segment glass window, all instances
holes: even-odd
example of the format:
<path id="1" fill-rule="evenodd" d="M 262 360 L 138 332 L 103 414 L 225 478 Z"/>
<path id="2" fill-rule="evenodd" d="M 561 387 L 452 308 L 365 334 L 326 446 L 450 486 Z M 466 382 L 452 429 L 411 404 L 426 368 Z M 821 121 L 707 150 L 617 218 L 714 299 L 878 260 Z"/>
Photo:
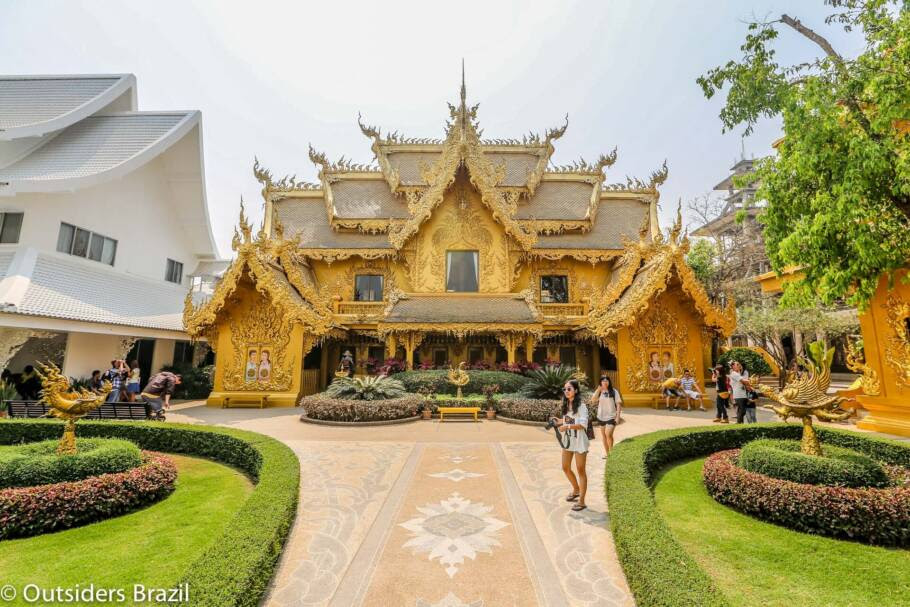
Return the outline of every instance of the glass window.
<path id="1" fill-rule="evenodd" d="M 568 303 L 568 280 L 567 276 L 561 275 L 556 275 L 552 276 L 541 276 L 540 295 L 541 303 Z"/>
<path id="2" fill-rule="evenodd" d="M 75 230 L 74 226 L 65 223 L 61 223 L 60 229 L 58 237 L 57 251 L 64 253 L 70 254 L 72 250 L 72 246 Z"/>
<path id="3" fill-rule="evenodd" d="M 483 361 L 484 351 L 482 347 L 473 347 L 469 349 L 469 363 L 474 364 Z"/>
<path id="4" fill-rule="evenodd" d="M 433 362 L 434 366 L 439 367 L 443 367 L 446 365 L 448 358 L 448 354 L 446 349 L 435 349 L 433 352 Z"/>
<path id="5" fill-rule="evenodd" d="M 166 274 L 166 280 L 178 284 L 182 283 L 183 271 L 183 263 L 171 259 L 167 259 Z"/>
<path id="6" fill-rule="evenodd" d="M 116 254 L 117 241 L 109 238 L 104 238 L 104 242 L 101 257 L 101 262 L 113 266 Z"/>
<path id="7" fill-rule="evenodd" d="M 383 297 L 383 275 L 355 275 L 355 290 L 354 297 L 356 301 L 382 301 Z"/>
<path id="8" fill-rule="evenodd" d="M 95 261 L 101 261 L 103 246 L 105 238 L 103 236 L 96 234 L 92 234 L 88 254 L 88 258 Z"/>
<path id="9" fill-rule="evenodd" d="M 446 290 L 450 292 L 477 292 L 479 283 L 478 276 L 478 251 L 447 251 Z"/>
<path id="10" fill-rule="evenodd" d="M 569 366 L 575 367 L 577 363 L 576 362 L 576 351 L 574 346 L 570 346 L 566 347 L 560 347 L 559 351 L 559 355 L 560 363 L 564 365 Z"/>
<path id="11" fill-rule="evenodd" d="M 5 244 L 18 243 L 20 234 L 23 217 L 23 213 L 2 213 L 2 227 L 0 227 L 0 244 Z"/>
<path id="12" fill-rule="evenodd" d="M 78 228 L 76 228 L 75 236 L 73 242 L 73 246 L 71 254 L 82 257 L 86 257 L 88 252 L 89 242 L 90 242 L 91 232 Z"/>

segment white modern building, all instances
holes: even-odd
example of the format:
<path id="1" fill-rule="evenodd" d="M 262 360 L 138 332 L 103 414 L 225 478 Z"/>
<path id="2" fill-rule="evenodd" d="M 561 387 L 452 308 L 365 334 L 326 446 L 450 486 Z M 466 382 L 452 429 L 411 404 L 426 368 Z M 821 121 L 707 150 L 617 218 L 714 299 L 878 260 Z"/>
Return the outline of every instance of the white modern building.
<path id="1" fill-rule="evenodd" d="M 94 369 L 106 369 L 111 359 L 131 354 L 142 361 L 143 375 L 190 356 L 189 341 L 182 329 L 183 301 L 192 281 L 219 274 L 228 263 L 219 261 L 210 223 L 206 199 L 200 111 L 137 111 L 137 82 L 132 74 L 63 76 L 0 76 L 0 366 L 15 373 L 36 360 L 56 360 L 70 377 L 85 377 Z"/>

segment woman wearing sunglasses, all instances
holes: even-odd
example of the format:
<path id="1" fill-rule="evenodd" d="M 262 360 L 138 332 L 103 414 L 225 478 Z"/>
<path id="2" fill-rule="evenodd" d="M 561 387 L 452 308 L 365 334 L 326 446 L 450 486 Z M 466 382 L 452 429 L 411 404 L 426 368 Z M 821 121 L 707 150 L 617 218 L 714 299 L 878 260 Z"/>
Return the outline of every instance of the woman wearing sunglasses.
<path id="1" fill-rule="evenodd" d="M 571 379 L 564 385 L 561 411 L 562 417 L 557 426 L 568 438 L 567 446 L 562 451 L 562 468 L 572 487 L 570 494 L 566 497 L 566 501 L 577 502 L 572 508 L 573 512 L 586 509 L 585 498 L 587 488 L 586 459 L 589 446 L 587 431 L 589 416 L 587 405 L 582 402 L 578 380 Z M 571 465 L 574 457 L 576 472 L 572 470 Z"/>

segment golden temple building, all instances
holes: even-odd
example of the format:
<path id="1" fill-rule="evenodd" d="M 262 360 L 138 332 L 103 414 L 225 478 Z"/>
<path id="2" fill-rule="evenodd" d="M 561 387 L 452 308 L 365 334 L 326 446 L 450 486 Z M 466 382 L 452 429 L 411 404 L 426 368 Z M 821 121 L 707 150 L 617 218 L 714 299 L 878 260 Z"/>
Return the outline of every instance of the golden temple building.
<path id="1" fill-rule="evenodd" d="M 729 334 L 736 325 L 732 302 L 721 308 L 712 303 L 684 259 L 689 242 L 681 233 L 681 219 L 665 235 L 658 226 L 658 188 L 667 177 L 666 163 L 646 180 L 632 179 L 608 186 L 605 172 L 616 161 L 616 150 L 591 163 L 581 160 L 569 166 L 552 167 L 550 158 L 567 125 L 517 140 L 482 140 L 475 107 L 467 106 L 464 84 L 459 105 L 450 105 L 444 140 L 410 139 L 359 123 L 371 146 L 377 164 L 333 162 L 311 148 L 309 156 L 319 169 L 318 184 L 275 178 L 257 162 L 253 168 L 266 204 L 263 227 L 254 231 L 242 213 L 233 241 L 236 259 L 206 300 L 188 298 L 184 318 L 189 335 L 206 338 L 217 353 L 211 406 L 252 403 L 274 406 L 293 406 L 301 395 L 317 392 L 329 384 L 345 352 L 350 352 L 357 373 L 370 373 L 386 358 L 400 358 L 409 367 L 467 364 L 497 366 L 527 362 L 557 361 L 575 366 L 594 379 L 603 372 L 613 377 L 628 404 L 651 404 L 664 379 L 691 368 L 697 378 L 705 377 L 713 337 Z"/>

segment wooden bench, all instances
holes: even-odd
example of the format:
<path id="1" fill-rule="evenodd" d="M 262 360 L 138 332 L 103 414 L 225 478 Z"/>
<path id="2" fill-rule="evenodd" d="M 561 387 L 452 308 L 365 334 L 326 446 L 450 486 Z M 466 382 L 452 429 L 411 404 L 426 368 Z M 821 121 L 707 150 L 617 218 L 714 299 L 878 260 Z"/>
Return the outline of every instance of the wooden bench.
<path id="1" fill-rule="evenodd" d="M 478 421 L 478 414 L 482 409 L 479 407 L 439 407 L 438 409 L 440 421 L 444 421 L 444 414 L 473 414 L 474 421 Z"/>
<path id="2" fill-rule="evenodd" d="M 108 419 L 145 420 L 148 416 L 145 402 L 122 402 L 104 403 L 99 407 L 86 414 L 83 419 Z M 8 406 L 8 413 L 11 418 L 37 418 L 49 416 L 49 407 L 42 401 L 7 400 Z"/>
<path id="3" fill-rule="evenodd" d="M 265 394 L 256 396 L 258 395 L 224 397 L 222 403 L 222 408 L 241 407 L 252 407 L 265 408 L 270 395 Z"/>

